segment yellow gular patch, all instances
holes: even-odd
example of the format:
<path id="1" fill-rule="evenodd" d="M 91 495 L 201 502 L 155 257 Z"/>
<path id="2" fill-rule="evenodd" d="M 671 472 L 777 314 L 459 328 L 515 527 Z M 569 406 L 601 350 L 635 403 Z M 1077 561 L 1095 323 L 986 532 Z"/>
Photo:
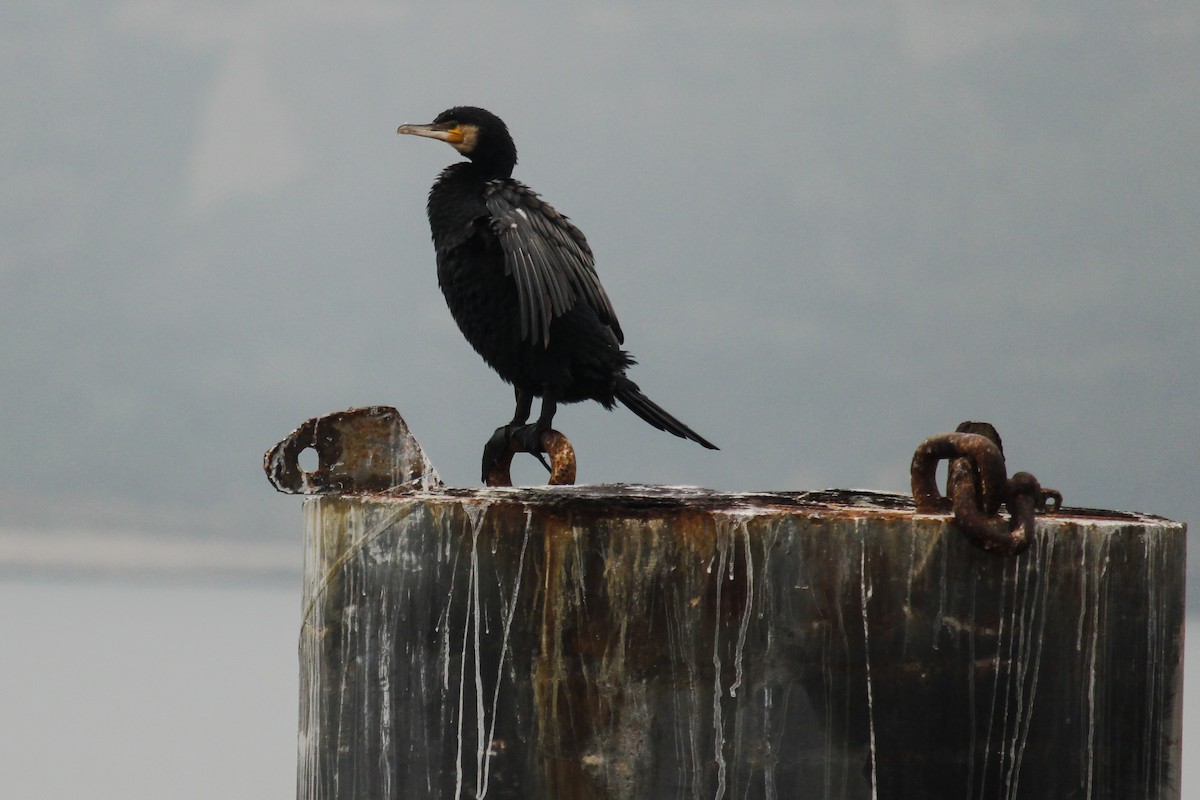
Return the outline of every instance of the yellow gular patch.
<path id="1" fill-rule="evenodd" d="M 477 126 L 473 125 L 458 125 L 450 132 L 457 137 L 448 140 L 456 150 L 464 154 L 471 153 L 476 148 L 479 130 Z"/>

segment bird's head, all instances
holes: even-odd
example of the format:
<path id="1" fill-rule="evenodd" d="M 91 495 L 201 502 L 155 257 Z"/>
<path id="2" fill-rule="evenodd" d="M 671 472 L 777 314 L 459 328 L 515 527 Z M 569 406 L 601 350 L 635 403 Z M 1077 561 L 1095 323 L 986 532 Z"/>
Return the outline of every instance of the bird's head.
<path id="1" fill-rule="evenodd" d="M 441 113 L 430 124 L 407 124 L 399 126 L 397 133 L 427 137 L 445 141 L 469 159 L 492 172 L 507 177 L 517 162 L 516 148 L 504 122 L 491 112 L 475 107 L 464 106 L 449 109 Z"/>

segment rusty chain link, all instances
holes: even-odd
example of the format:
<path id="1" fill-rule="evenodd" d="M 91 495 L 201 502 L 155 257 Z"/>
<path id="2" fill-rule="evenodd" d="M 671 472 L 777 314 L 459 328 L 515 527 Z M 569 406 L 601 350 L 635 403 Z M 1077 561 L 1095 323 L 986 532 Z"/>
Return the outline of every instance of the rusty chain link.
<path id="1" fill-rule="evenodd" d="M 1018 555 L 1029 547 L 1035 530 L 1035 514 L 1039 512 L 1056 512 L 1061 508 L 1062 498 L 1058 491 L 1042 488 L 1036 478 L 1028 472 L 1018 472 L 1008 479 L 1000 436 L 994 427 L 984 422 L 963 422 L 955 432 L 929 437 L 918 446 L 913 457 L 910 474 L 913 495 L 918 513 L 953 513 L 956 523 L 974 544 L 990 552 L 1005 555 Z M 947 496 L 940 495 L 936 483 L 936 469 L 941 460 L 948 460 Z M 1006 506 L 1010 519 L 1006 520 L 999 514 L 1001 506 Z"/>

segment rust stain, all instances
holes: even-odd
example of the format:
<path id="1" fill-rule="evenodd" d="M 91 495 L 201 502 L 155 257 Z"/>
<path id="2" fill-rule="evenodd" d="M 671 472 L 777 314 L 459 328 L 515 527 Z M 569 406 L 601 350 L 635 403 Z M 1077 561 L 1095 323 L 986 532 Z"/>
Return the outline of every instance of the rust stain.
<path id="1" fill-rule="evenodd" d="M 374 406 L 347 410 L 309 419 L 264 454 L 264 469 L 270 482 L 280 492 L 296 494 L 352 494 L 403 489 L 436 489 L 443 484 L 404 420 L 394 407 Z M 305 470 L 299 463 L 300 454 L 307 450 L 314 450 L 319 458 L 316 470 Z"/>
<path id="2" fill-rule="evenodd" d="M 760 537 L 746 519 L 688 510 L 668 516 L 656 509 L 612 517 L 587 514 L 543 517 L 544 554 L 541 593 L 541 648 L 536 669 L 535 690 L 543 774 L 549 796 L 566 800 L 636 796 L 630 777 L 642 773 L 656 745 L 646 727 L 645 694 L 651 684 L 667 683 L 681 687 L 714 679 L 713 651 L 723 631 L 744 629 L 751 599 L 751 541 Z M 714 678 L 728 686 L 734 684 L 742 666 L 730 658 Z M 686 618 L 675 616 L 675 608 L 686 608 Z"/>
<path id="3" fill-rule="evenodd" d="M 565 520 L 555 516 L 544 519 L 540 647 L 535 674 L 534 689 L 539 745 L 547 796 L 572 800 L 582 800 L 601 797 L 587 778 L 577 744 L 589 739 L 593 729 L 593 715 L 587 682 L 581 679 L 578 669 L 567 664 L 569 643 L 578 627 L 583 566 L 578 560 L 577 533 Z"/>

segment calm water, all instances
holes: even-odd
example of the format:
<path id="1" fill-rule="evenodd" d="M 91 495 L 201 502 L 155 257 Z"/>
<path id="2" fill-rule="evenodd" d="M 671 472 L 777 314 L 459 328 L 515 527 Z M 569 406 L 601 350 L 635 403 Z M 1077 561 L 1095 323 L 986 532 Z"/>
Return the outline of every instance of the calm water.
<path id="1" fill-rule="evenodd" d="M 296 647 L 300 614 L 299 584 L 260 588 L 213 586 L 122 585 L 104 582 L 29 582 L 3 579 L 0 583 L 0 721 L 0 796 L 33 800 L 67 798 L 144 800 L 264 800 L 294 797 L 298 683 Z"/>
<path id="2" fill-rule="evenodd" d="M 0 780 L 3 796 L 33 800 L 65 798 L 140 800 L 264 800 L 294 797 L 298 683 L 296 647 L 300 613 L 299 584 L 256 588 L 0 580 L 0 677 Z M 1182 798 L 1200 797 L 1200 761 L 1185 759 Z M 1192 702 L 1185 712 L 1185 741 L 1200 735 L 1200 715 Z M 1194 666 L 1185 677 L 1187 698 L 1200 697 L 1200 675 Z M 1187 642 L 1200 643 L 1200 616 L 1188 620 Z"/>

